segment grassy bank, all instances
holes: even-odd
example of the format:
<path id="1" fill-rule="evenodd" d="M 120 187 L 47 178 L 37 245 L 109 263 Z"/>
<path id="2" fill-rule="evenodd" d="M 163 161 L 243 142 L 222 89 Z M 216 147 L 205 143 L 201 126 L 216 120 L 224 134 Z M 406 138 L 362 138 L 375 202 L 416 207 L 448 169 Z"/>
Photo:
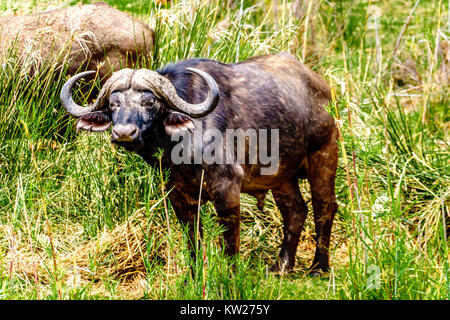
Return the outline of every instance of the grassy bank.
<path id="1" fill-rule="evenodd" d="M 242 194 L 241 250 L 235 275 L 230 274 L 219 243 L 220 230 L 212 204 L 203 205 L 201 213 L 205 228 L 205 236 L 193 279 L 188 276 L 188 256 L 186 240 L 162 188 L 170 173 L 147 166 L 140 158 L 111 145 L 107 135 L 75 133 L 59 104 L 59 91 L 67 75 L 55 76 L 51 65 L 32 76 L 22 71 L 11 52 L 0 69 L 0 299 L 122 299 L 126 298 L 169 299 L 449 299 L 450 293 L 448 236 L 450 223 L 449 208 L 450 183 L 449 130 L 450 31 L 449 2 L 436 0 L 258 1 L 172 1 L 160 5 L 149 2 L 112 0 L 107 2 L 151 25 L 157 33 L 153 58 L 145 67 L 153 69 L 189 57 L 209 57 L 225 62 L 236 62 L 256 55 L 288 51 L 324 77 L 334 90 L 335 99 L 327 108 L 338 122 L 340 155 L 336 186 L 339 209 L 333 228 L 330 274 L 313 279 L 305 273 L 314 255 L 314 231 L 308 183 L 298 181 L 311 211 L 299 244 L 295 274 L 281 276 L 267 272 L 267 266 L 274 262 L 282 239 L 282 221 L 271 195 L 266 198 L 264 215 L 256 207 L 256 199 Z M 0 16 L 32 13 L 59 6 L 76 5 L 78 1 L 2 1 L 0 5 Z M 68 121 L 68 131 L 60 131 Z"/>

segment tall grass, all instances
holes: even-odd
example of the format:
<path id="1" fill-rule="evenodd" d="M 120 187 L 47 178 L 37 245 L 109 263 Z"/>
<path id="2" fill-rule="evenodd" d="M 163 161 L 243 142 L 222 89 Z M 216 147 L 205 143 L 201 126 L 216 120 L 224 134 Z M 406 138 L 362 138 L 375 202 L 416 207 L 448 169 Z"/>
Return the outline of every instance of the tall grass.
<path id="1" fill-rule="evenodd" d="M 106 1 L 149 24 L 156 30 L 153 60 L 138 64 L 153 69 L 190 57 L 207 57 L 226 62 L 236 62 L 255 55 L 289 51 L 325 78 L 333 88 L 334 100 L 326 107 L 338 122 L 340 157 L 336 185 L 339 209 L 333 229 L 330 273 L 322 278 L 311 278 L 305 273 L 314 253 L 314 225 L 309 214 L 297 255 L 297 267 L 292 275 L 273 275 L 266 268 L 275 261 L 282 234 L 281 217 L 270 194 L 265 203 L 265 214 L 258 212 L 253 197 L 242 195 L 241 251 L 235 273 L 231 272 L 219 238 L 221 232 L 211 203 L 200 208 L 205 232 L 192 276 L 186 238 L 166 198 L 168 191 L 164 187 L 171 173 L 150 167 L 137 157 L 111 145 L 106 134 L 74 133 L 71 121 L 59 106 L 59 92 L 66 75 L 63 68 L 57 72 L 52 61 L 32 76 L 22 70 L 13 47 L 2 62 L 0 74 L 0 299 L 110 299 L 133 298 L 164 299 L 448 299 L 450 294 L 448 237 L 450 179 L 449 156 L 448 76 L 449 10 L 446 1 L 320 1 L 170 1 L 166 4 L 143 1 Z M 16 1 L 2 1 L 0 15 L 31 13 L 56 5 L 73 5 L 79 2 L 37 1 L 32 4 Z M 311 211 L 307 182 L 300 181 L 300 186 Z"/>

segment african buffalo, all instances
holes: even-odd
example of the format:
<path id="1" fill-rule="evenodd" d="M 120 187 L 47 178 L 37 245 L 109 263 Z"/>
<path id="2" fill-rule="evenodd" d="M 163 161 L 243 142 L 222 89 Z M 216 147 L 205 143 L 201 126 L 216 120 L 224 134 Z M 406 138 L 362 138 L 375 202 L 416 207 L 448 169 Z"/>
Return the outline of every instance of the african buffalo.
<path id="1" fill-rule="evenodd" d="M 61 101 L 68 113 L 77 118 L 77 129 L 92 131 L 104 131 L 111 127 L 111 142 L 139 155 L 150 164 L 156 163 L 154 153 L 160 148 L 165 151 L 162 160 L 163 166 L 170 169 L 170 200 L 179 220 L 188 227 L 191 244 L 196 242 L 195 230 L 200 188 L 202 203 L 209 200 L 214 202 L 219 221 L 225 228 L 224 235 L 225 251 L 229 256 L 239 253 L 240 193 L 244 192 L 257 197 L 260 209 L 267 191 L 271 190 L 284 222 L 284 237 L 279 258 L 272 268 L 273 271 L 291 271 L 294 266 L 297 246 L 307 213 L 307 207 L 299 190 L 298 179 L 305 178 L 310 182 L 316 232 L 316 251 L 311 270 L 315 272 L 329 270 L 329 247 L 332 224 L 337 208 L 334 189 L 338 154 L 336 121 L 322 107 L 331 100 L 330 88 L 324 80 L 287 53 L 255 57 L 239 63 L 228 64 L 206 59 L 190 59 L 169 65 L 157 71 L 125 69 L 115 72 L 102 88 L 95 103 L 87 107 L 81 107 L 72 100 L 72 88 L 76 82 L 91 72 L 80 73 L 68 80 L 61 91 Z M 271 164 L 262 156 L 275 155 Z M 219 144 L 231 135 L 231 143 Z"/>

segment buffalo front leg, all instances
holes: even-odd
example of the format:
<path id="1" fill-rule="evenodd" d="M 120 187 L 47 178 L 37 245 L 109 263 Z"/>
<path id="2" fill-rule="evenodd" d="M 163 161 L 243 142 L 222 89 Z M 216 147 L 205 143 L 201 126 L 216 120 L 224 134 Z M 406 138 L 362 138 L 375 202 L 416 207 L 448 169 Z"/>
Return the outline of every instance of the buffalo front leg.
<path id="1" fill-rule="evenodd" d="M 335 194 L 335 180 L 337 164 L 338 148 L 336 141 L 333 137 L 329 143 L 322 148 L 309 156 L 309 165 L 307 171 L 307 178 L 310 183 L 316 233 L 316 250 L 314 259 L 310 269 L 311 273 L 319 271 L 325 272 L 329 270 L 329 249 L 332 225 L 335 214 L 337 211 L 337 204 Z"/>
<path id="2" fill-rule="evenodd" d="M 223 238 L 225 247 L 225 254 L 232 257 L 239 253 L 240 239 L 240 184 L 230 181 L 222 181 L 220 186 L 216 187 L 213 194 L 214 196 L 214 202 L 218 217 L 219 222 L 224 228 Z"/>
<path id="3" fill-rule="evenodd" d="M 300 235 L 307 215 L 307 207 L 300 192 L 297 178 L 287 182 L 280 188 L 272 191 L 276 204 L 282 214 L 283 222 L 283 232 L 284 236 L 278 260 L 270 270 L 274 272 L 280 272 L 278 271 L 288 272 L 293 270 L 295 263 L 295 257 Z"/>
<path id="4" fill-rule="evenodd" d="M 181 224 L 184 229 L 185 227 L 187 232 L 188 238 L 188 247 L 192 260 L 196 262 L 196 251 L 197 249 L 203 234 L 202 225 L 200 219 L 198 219 L 198 201 L 177 190 L 178 189 L 173 189 L 169 195 L 169 199 L 177 217 Z"/>

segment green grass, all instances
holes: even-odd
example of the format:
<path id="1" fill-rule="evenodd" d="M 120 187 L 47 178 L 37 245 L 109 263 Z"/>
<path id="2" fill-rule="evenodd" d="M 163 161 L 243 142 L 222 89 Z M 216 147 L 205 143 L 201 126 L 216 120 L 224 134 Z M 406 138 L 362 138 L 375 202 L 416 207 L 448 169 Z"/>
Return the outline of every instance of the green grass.
<path id="1" fill-rule="evenodd" d="M 171 174 L 149 166 L 136 156 L 111 145 L 106 134 L 75 133 L 59 103 L 59 91 L 67 75 L 55 75 L 52 63 L 33 76 L 24 73 L 11 52 L 0 69 L 0 299 L 424 299 L 448 299 L 450 295 L 448 236 L 450 220 L 449 211 L 450 178 L 448 82 L 443 81 L 443 69 L 449 58 L 442 49 L 449 45 L 450 30 L 448 1 L 421 0 L 413 12 L 414 1 L 398 0 L 368 1 L 311 1 L 296 11 L 292 6 L 295 1 L 255 1 L 171 1 L 166 5 L 158 5 L 150 1 L 111 0 L 106 2 L 150 24 L 157 34 L 153 59 L 143 66 L 153 69 L 189 57 L 207 57 L 234 63 L 255 55 L 288 51 L 324 77 L 332 87 L 337 97 L 326 108 L 337 120 L 340 132 L 340 156 L 336 185 L 339 208 L 333 229 L 330 273 L 320 278 L 310 278 L 306 272 L 314 253 L 314 225 L 310 214 L 299 246 L 295 274 L 281 276 L 267 272 L 267 266 L 275 261 L 282 234 L 281 218 L 271 196 L 266 199 L 264 215 L 257 211 L 255 198 L 242 194 L 241 251 L 233 274 L 219 244 L 220 230 L 212 204 L 207 204 L 200 210 L 206 231 L 192 278 L 189 274 L 189 255 L 185 236 L 165 195 L 170 191 L 162 188 Z M 0 1 L 0 16 L 33 13 L 56 5 L 76 5 L 78 1 L 13 1 Z M 311 211 L 307 182 L 300 181 L 300 185 Z"/>

